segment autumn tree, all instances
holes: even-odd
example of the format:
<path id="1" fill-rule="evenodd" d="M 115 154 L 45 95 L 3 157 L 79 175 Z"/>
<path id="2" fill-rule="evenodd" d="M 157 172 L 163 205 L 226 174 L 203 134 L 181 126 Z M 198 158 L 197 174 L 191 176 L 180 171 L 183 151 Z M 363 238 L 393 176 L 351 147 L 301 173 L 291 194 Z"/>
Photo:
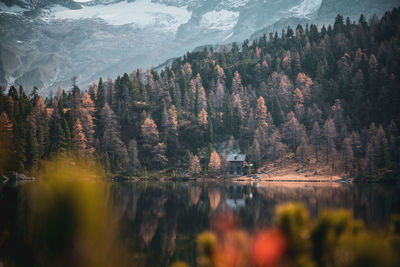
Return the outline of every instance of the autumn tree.
<path id="1" fill-rule="evenodd" d="M 211 174 L 215 174 L 219 173 L 219 172 L 221 168 L 221 160 L 216 150 L 214 149 L 211 154 L 210 156 L 210 160 L 208 166 L 208 170 Z"/>
<path id="2" fill-rule="evenodd" d="M 154 121 L 149 115 L 148 117 L 146 117 L 142 125 L 141 126 L 141 132 L 143 140 L 143 145 L 145 148 L 149 148 L 156 144 L 159 140 L 159 132 L 157 128 L 157 126 Z"/>
<path id="3" fill-rule="evenodd" d="M 73 149 L 77 152 L 81 154 L 84 154 L 86 151 L 87 145 L 86 147 L 87 140 L 83 130 L 82 124 L 78 118 L 75 123 L 73 131 L 74 135 L 72 139 L 72 143 Z"/>
<path id="4" fill-rule="evenodd" d="M 265 122 L 266 124 L 267 111 L 267 107 L 266 109 L 264 98 L 261 96 L 260 96 L 257 101 L 257 106 L 256 110 L 255 117 L 257 123 L 257 127 L 260 126 L 264 126 Z"/>
<path id="5" fill-rule="evenodd" d="M 195 176 L 201 173 L 201 168 L 200 161 L 197 155 L 195 155 L 191 158 L 189 170 L 190 174 Z"/>

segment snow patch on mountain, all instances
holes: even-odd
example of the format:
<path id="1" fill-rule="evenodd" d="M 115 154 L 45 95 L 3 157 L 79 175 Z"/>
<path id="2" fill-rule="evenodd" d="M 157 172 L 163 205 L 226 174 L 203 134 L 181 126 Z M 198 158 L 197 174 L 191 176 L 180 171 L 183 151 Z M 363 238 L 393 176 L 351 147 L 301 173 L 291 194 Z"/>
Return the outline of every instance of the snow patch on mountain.
<path id="1" fill-rule="evenodd" d="M 4 13 L 18 15 L 23 13 L 24 12 L 29 10 L 16 5 L 14 5 L 10 7 L 8 7 L 5 3 L 1 2 L 0 3 L 0 13 Z"/>
<path id="2" fill-rule="evenodd" d="M 226 41 L 228 39 L 233 36 L 234 33 L 232 32 L 221 41 Z"/>
<path id="3" fill-rule="evenodd" d="M 214 30 L 219 30 L 224 31 L 232 29 L 236 24 L 238 20 L 239 16 L 239 12 L 234 12 L 225 10 L 221 10 L 219 11 L 213 11 L 205 13 L 202 17 L 200 23 L 200 27 L 203 28 Z"/>
<path id="4" fill-rule="evenodd" d="M 53 7 L 53 18 L 58 19 L 83 19 L 96 18 L 101 19 L 112 25 L 117 25 L 132 24 L 141 29 L 154 26 L 164 31 L 176 32 L 179 26 L 186 23 L 191 18 L 191 13 L 184 7 L 167 6 L 162 4 L 153 3 L 149 0 L 138 0 L 134 2 L 122 2 L 106 5 L 83 6 L 82 9 L 74 10 L 59 6 Z"/>
<path id="5" fill-rule="evenodd" d="M 311 15 L 316 13 L 320 7 L 322 2 L 322 0 L 304 0 L 304 1 L 300 3 L 300 4 L 289 9 L 288 12 L 290 14 L 293 16 L 301 18 L 310 18 Z"/>
<path id="6" fill-rule="evenodd" d="M 221 1 L 221 3 L 217 6 L 219 7 L 228 8 L 233 8 L 235 9 L 242 6 L 244 6 L 251 0 L 224 0 L 226 1 Z"/>

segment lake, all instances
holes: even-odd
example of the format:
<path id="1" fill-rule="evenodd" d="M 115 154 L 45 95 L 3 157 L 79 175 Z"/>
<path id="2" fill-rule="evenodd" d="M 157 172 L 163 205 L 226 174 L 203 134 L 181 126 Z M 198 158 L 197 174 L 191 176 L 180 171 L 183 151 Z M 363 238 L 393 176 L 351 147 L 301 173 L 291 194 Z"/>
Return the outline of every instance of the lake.
<path id="1" fill-rule="evenodd" d="M 356 218 L 362 220 L 368 228 L 377 230 L 388 227 L 391 214 L 400 213 L 400 191 L 398 187 L 378 185 L 360 185 L 333 183 L 321 183 L 275 182 L 253 183 L 209 182 L 137 181 L 139 182 L 107 182 L 107 189 L 110 193 L 109 200 L 113 209 L 113 222 L 117 222 L 116 234 L 120 242 L 129 255 L 129 262 L 134 266 L 167 266 L 177 260 L 184 260 L 194 267 L 196 260 L 196 235 L 205 230 L 209 229 L 212 219 L 218 214 L 230 212 L 236 215 L 241 226 L 250 231 L 272 226 L 274 221 L 274 212 L 277 205 L 289 202 L 303 202 L 313 218 L 325 209 L 350 209 Z M 0 184 L 0 263 L 16 263 L 20 265 L 32 265 L 32 261 L 36 261 L 33 241 L 24 239 L 19 221 L 25 217 L 29 206 L 25 192 L 27 188 L 34 187 L 41 182 L 21 184 Z M 64 232 L 63 224 L 61 224 L 55 233 Z"/>

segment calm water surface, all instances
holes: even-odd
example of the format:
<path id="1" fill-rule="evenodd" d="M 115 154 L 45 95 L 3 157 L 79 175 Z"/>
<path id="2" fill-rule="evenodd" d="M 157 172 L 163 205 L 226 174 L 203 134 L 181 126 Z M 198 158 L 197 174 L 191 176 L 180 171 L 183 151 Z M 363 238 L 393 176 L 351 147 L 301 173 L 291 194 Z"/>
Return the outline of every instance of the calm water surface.
<path id="1" fill-rule="evenodd" d="M 398 187 L 377 185 L 355 185 L 332 183 L 281 183 L 245 184 L 222 182 L 114 182 L 110 185 L 112 204 L 114 208 L 119 227 L 118 231 L 122 238 L 122 243 L 132 255 L 132 264 L 138 266 L 167 266 L 177 260 L 183 260 L 195 266 L 196 245 L 195 240 L 197 234 L 210 228 L 210 220 L 218 213 L 229 211 L 236 213 L 242 226 L 251 231 L 258 228 L 272 226 L 274 221 L 274 212 L 277 205 L 289 202 L 301 202 L 306 205 L 312 218 L 325 209 L 339 209 L 343 208 L 351 210 L 356 218 L 361 219 L 369 228 L 378 229 L 387 227 L 391 214 L 400 213 L 400 191 Z M 29 256 L 29 251 L 18 251 L 18 241 L 9 236 L 18 236 L 17 218 L 23 217 L 23 199 L 24 195 L 20 193 L 24 187 L 33 185 L 11 185 L 1 184 L 0 192 L 0 259 L 19 257 L 20 253 L 25 253 Z M 22 266 L 28 262 L 21 261 Z"/>

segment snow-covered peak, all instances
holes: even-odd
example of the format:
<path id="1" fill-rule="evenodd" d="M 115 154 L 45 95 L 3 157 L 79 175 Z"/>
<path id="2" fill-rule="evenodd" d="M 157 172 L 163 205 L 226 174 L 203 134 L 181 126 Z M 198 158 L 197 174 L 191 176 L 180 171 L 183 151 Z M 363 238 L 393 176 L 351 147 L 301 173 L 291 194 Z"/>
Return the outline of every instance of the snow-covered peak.
<path id="1" fill-rule="evenodd" d="M 311 15 L 316 13 L 320 7 L 322 2 L 322 0 L 304 0 L 304 1 L 300 3 L 300 4 L 289 9 L 288 11 L 290 15 L 301 18 L 310 18 Z"/>
<path id="2" fill-rule="evenodd" d="M 125 2 L 125 1 L 107 5 L 82 6 L 82 9 L 74 10 L 59 6 L 53 7 L 53 19 L 85 19 L 94 18 L 101 19 L 112 25 L 117 25 L 132 24 L 136 27 L 141 28 L 152 27 L 156 27 L 163 31 L 167 31 L 176 32 L 179 26 L 187 22 L 191 18 L 191 13 L 185 6 L 179 7 L 169 6 L 151 2 L 151 0 L 137 0 L 134 2 Z"/>

